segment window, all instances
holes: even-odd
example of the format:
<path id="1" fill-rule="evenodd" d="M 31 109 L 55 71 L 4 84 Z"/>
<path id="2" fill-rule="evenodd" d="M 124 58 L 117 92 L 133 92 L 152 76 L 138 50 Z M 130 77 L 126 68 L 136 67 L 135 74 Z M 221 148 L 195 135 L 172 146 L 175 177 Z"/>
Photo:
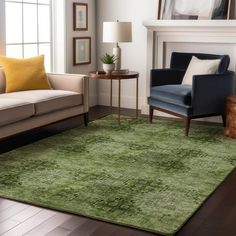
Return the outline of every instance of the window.
<path id="1" fill-rule="evenodd" d="M 10 57 L 26 58 L 42 54 L 46 55 L 45 56 L 45 66 L 47 71 L 52 71 L 52 54 L 51 19 L 51 0 L 6 0 L 5 3 L 6 25 L 6 55 Z"/>

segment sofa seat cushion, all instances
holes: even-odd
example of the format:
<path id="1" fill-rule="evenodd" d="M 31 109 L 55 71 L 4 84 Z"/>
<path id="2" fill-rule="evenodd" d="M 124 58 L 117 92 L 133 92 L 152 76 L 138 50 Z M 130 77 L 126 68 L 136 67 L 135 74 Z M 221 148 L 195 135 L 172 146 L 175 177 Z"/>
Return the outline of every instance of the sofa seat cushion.
<path id="1" fill-rule="evenodd" d="M 35 108 L 35 115 L 40 115 L 72 107 L 77 106 L 82 104 L 82 95 L 78 93 L 69 91 L 59 90 L 30 90 L 28 91 L 22 91 L 2 94 L 1 96 L 5 97 L 10 98 L 20 99 L 30 103 L 34 104 Z"/>
<path id="2" fill-rule="evenodd" d="M 2 98 L 2 95 L 0 95 L 0 126 L 3 126 L 9 124 L 26 119 L 34 115 L 35 111 L 34 109 L 34 105 L 25 101 L 18 99 L 12 99 Z"/>
<path id="3" fill-rule="evenodd" d="M 185 105 L 190 106 L 191 104 L 191 98 L 192 86 L 190 85 L 166 85 L 162 86 L 151 87 L 150 97 L 154 99 L 172 104 L 181 105 Z"/>

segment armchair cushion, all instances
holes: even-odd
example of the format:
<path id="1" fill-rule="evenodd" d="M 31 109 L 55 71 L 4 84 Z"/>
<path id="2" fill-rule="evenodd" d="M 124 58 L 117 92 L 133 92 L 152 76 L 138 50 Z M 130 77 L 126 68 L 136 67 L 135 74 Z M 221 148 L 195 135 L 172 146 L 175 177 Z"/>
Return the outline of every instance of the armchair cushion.
<path id="1" fill-rule="evenodd" d="M 150 97 L 157 100 L 177 105 L 185 105 L 190 106 L 191 104 L 191 100 L 192 86 L 190 85 L 165 85 L 161 86 L 151 87 Z"/>
<path id="2" fill-rule="evenodd" d="M 220 62 L 220 60 L 219 59 L 215 60 L 201 60 L 194 56 L 193 56 L 183 79 L 182 84 L 187 84 L 191 85 L 192 84 L 193 76 L 195 75 L 210 74 L 214 74 L 217 72 Z"/>

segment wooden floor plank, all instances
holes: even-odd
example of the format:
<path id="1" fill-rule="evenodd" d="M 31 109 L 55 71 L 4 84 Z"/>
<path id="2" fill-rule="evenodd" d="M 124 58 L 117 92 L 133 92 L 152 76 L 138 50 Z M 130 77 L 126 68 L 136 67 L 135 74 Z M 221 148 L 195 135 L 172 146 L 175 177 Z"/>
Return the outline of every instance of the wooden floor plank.
<path id="1" fill-rule="evenodd" d="M 132 229 L 126 228 L 118 228 L 118 229 L 114 231 L 111 235 L 112 236 L 122 236 L 120 235 L 125 236 L 133 236 L 134 231 Z"/>
<path id="2" fill-rule="evenodd" d="M 1 212 L 6 209 L 18 203 L 15 202 L 10 200 L 4 199 L 0 199 L 0 212 Z"/>
<path id="3" fill-rule="evenodd" d="M 83 224 L 78 227 L 73 231 L 69 234 L 67 235 L 70 236 L 79 236 L 77 235 L 86 236 L 91 236 L 91 234 L 95 232 L 99 226 L 100 225 L 96 222 L 92 220 L 88 220 L 87 222 Z"/>
<path id="4" fill-rule="evenodd" d="M 20 203 L 16 203 L 18 204 L 15 204 L 6 209 L 1 212 L 0 213 L 0 222 L 2 222 L 9 218 L 10 218 L 15 215 L 27 208 L 29 207 L 28 205 Z"/>
<path id="5" fill-rule="evenodd" d="M 133 236 L 155 236 L 156 234 L 143 231 L 134 230 L 134 232 L 130 235 Z"/>
<path id="6" fill-rule="evenodd" d="M 6 232 L 13 228 L 21 223 L 22 222 L 10 220 L 5 220 L 7 221 L 2 221 L 4 222 L 0 223 L 0 235 L 1 235 Z"/>
<path id="7" fill-rule="evenodd" d="M 50 232 L 45 235 L 46 236 L 67 236 L 71 231 L 67 229 L 60 227 L 58 227 L 56 228 Z"/>
<path id="8" fill-rule="evenodd" d="M 68 230 L 72 232 L 74 230 L 81 225 L 88 221 L 88 219 L 83 217 L 75 216 L 73 216 L 73 217 L 64 223 L 59 227 L 61 227 Z"/>
<path id="9" fill-rule="evenodd" d="M 71 218 L 71 215 L 60 213 L 58 213 L 52 217 L 46 221 L 45 221 L 25 234 L 23 235 L 26 236 L 40 236 L 44 235 L 48 233 L 62 224 L 67 221 Z"/>
<path id="10" fill-rule="evenodd" d="M 43 222 L 47 220 L 57 214 L 56 213 L 56 212 L 48 210 L 45 210 L 41 211 L 37 214 L 30 218 L 14 228 L 8 231 L 4 234 L 2 235 L 7 236 L 19 236 L 23 235 L 39 225 Z"/>
<path id="11" fill-rule="evenodd" d="M 99 227 L 90 235 L 93 236 L 102 236 L 106 235 L 107 236 L 111 236 L 112 234 L 116 229 L 116 227 L 114 227 L 114 225 L 106 223 L 99 223 Z"/>
<path id="12" fill-rule="evenodd" d="M 44 209 L 38 207 L 32 206 L 31 206 L 27 208 L 26 209 L 10 218 L 11 220 L 23 222 L 33 216 L 37 214 Z"/>

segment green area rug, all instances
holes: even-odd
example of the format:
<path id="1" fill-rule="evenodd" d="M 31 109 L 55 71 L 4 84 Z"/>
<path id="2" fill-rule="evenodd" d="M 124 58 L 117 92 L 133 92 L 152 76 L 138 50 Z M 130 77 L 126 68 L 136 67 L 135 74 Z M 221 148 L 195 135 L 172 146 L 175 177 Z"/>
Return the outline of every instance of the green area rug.
<path id="1" fill-rule="evenodd" d="M 146 119 L 123 119 L 120 127 L 110 116 L 90 123 L 88 128 L 79 127 L 4 154 L 0 155 L 0 196 L 21 201 L 103 220 L 165 234 L 172 234 L 181 227 L 203 202 L 234 168 L 236 163 L 236 141 L 223 137 L 223 127 L 209 127 L 202 125 L 192 125 L 189 137 L 185 137 L 183 124 L 179 122 L 165 121 L 156 121 L 151 125 L 147 123 Z"/>

